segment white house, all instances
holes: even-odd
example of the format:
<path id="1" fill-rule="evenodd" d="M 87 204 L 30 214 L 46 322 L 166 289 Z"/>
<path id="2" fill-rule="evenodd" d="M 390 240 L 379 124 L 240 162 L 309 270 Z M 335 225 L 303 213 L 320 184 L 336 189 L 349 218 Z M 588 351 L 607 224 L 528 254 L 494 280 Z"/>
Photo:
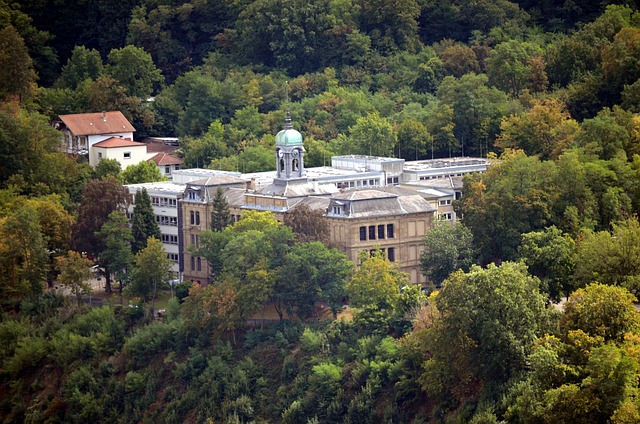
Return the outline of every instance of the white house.
<path id="1" fill-rule="evenodd" d="M 90 148 L 89 157 L 89 162 L 90 166 L 95 167 L 101 159 L 115 159 L 121 164 L 122 170 L 131 165 L 135 165 L 139 163 L 147 160 L 147 148 L 146 144 L 132 141 L 131 139 L 127 139 L 112 137 L 96 143 Z"/>
<path id="2" fill-rule="evenodd" d="M 133 134 L 136 130 L 124 116 L 121 112 L 117 111 L 63 115 L 60 115 L 54 126 L 63 132 L 63 149 L 66 153 L 86 155 L 90 153 L 91 147 L 98 142 L 114 137 L 133 140 Z"/>
<path id="3" fill-rule="evenodd" d="M 175 155 L 171 153 L 161 153 L 154 154 L 148 161 L 153 161 L 158 168 L 161 174 L 171 180 L 174 172 L 181 169 L 181 167 L 183 160 Z M 147 144 L 147 149 L 149 147 Z"/>

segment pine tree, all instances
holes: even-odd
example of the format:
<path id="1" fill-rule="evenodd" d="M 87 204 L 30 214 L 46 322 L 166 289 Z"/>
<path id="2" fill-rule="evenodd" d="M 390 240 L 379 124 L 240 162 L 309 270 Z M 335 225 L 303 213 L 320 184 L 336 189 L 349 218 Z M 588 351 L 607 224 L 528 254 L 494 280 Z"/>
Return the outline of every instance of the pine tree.
<path id="1" fill-rule="evenodd" d="M 212 228 L 213 231 L 222 231 L 226 228 L 229 223 L 230 219 L 230 215 L 228 203 L 221 187 L 218 187 L 213 202 L 213 211 L 211 216 Z"/>
<path id="2" fill-rule="evenodd" d="M 132 247 L 133 252 L 136 253 L 147 246 L 147 239 L 151 236 L 161 241 L 161 235 L 159 226 L 157 222 L 153 211 L 150 197 L 144 188 L 141 190 L 137 191 L 135 198 L 135 206 L 133 211 L 132 226 L 132 232 L 134 239 Z"/>

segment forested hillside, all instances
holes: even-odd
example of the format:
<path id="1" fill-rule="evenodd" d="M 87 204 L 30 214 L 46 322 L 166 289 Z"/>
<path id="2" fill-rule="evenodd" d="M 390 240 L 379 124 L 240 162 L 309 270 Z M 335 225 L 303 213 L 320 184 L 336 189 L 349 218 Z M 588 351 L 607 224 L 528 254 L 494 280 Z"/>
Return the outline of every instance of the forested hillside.
<path id="1" fill-rule="evenodd" d="M 633 303 L 640 287 L 640 20 L 636 2 L 459 0 L 130 0 L 124 1 L 0 0 L 0 417 L 4 422 L 441 423 L 640 423 L 640 319 Z M 167 287 L 166 257 L 141 206 L 130 229 L 122 208 L 130 200 L 122 183 L 157 178 L 141 167 L 133 176 L 106 160 L 96 168 L 60 152 L 60 134 L 50 124 L 60 114 L 120 110 L 134 124 L 136 137 L 179 136 L 184 165 L 248 172 L 274 169 L 274 135 L 283 127 L 287 93 L 294 127 L 303 134 L 306 166 L 321 166 L 337 154 L 370 154 L 415 160 L 463 155 L 495 158 L 487 173 L 465 177 L 462 198 L 454 204 L 463 222 L 452 227 L 439 224 L 427 234 L 421 261 L 431 285 L 423 294 L 381 256 L 364 257 L 356 268 L 317 231 L 313 236 L 301 234 L 294 220 L 283 225 L 267 214 L 255 214 L 229 226 L 223 201 L 217 205 L 216 227 L 203 235 L 200 254 L 212 263 L 214 283 L 205 288 L 179 285 L 162 320 L 153 319 L 156 295 Z M 104 270 L 111 301 L 97 309 L 83 304 L 91 256 Z M 276 311 L 272 321 L 262 320 L 265 304 Z M 55 283 L 65 287 L 70 298 L 50 289 Z M 318 216 L 297 217 L 317 224 Z"/>

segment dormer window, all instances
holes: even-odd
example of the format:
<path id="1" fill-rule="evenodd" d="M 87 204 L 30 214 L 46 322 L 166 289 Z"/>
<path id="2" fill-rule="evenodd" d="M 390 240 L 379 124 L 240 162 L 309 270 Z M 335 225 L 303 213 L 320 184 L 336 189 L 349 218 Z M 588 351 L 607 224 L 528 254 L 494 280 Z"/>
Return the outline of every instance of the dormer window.
<path id="1" fill-rule="evenodd" d="M 332 211 L 334 215 L 341 215 L 343 214 L 343 210 L 342 206 L 334 205 L 333 207 L 333 211 Z"/>

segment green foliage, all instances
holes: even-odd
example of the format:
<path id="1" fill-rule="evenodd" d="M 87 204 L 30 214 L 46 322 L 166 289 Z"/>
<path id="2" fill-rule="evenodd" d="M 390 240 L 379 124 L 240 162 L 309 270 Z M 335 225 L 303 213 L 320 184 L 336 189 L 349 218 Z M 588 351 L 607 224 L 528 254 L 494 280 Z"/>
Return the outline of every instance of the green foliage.
<path id="1" fill-rule="evenodd" d="M 86 294 L 92 294 L 92 287 L 88 281 L 92 276 L 91 268 L 94 262 L 86 257 L 86 254 L 82 254 L 69 250 L 65 256 L 56 257 L 56 267 L 60 273 L 58 277 L 60 284 L 68 289 L 76 298 L 78 306 L 80 306 L 82 296 Z"/>
<path id="2" fill-rule="evenodd" d="M 128 95 L 146 99 L 154 92 L 160 84 L 164 82 L 161 71 L 157 69 L 150 54 L 143 49 L 132 45 L 124 46 L 126 47 L 111 50 L 108 55 L 108 59 L 110 63 L 106 68 L 106 72 L 118 81 L 127 91 Z"/>
<path id="3" fill-rule="evenodd" d="M 5 100 L 9 99 L 14 96 L 21 102 L 27 98 L 33 90 L 36 77 L 36 73 L 33 67 L 33 63 L 25 45 L 24 40 L 13 26 L 9 25 L 0 30 L 0 66 L 3 70 L 0 80 L 0 99 Z"/>
<path id="4" fill-rule="evenodd" d="M 154 302 L 159 290 L 165 287 L 171 276 L 172 261 L 167 256 L 162 243 L 157 239 L 153 237 L 148 237 L 146 247 L 136 253 L 134 260 L 135 265 L 130 285 L 126 287 L 128 294 L 134 296 L 140 296 L 145 302 L 151 300 Z M 152 303 L 152 313 L 153 309 L 154 303 Z"/>
<path id="5" fill-rule="evenodd" d="M 473 235 L 463 224 L 459 223 L 452 225 L 443 221 L 436 224 L 434 228 L 427 233 L 424 240 L 425 248 L 421 254 L 420 258 L 424 274 L 432 282 L 438 286 L 453 272 L 459 269 L 467 271 L 474 262 L 476 253 L 473 243 Z"/>
<path id="6" fill-rule="evenodd" d="M 101 179 L 109 177 L 117 178 L 122 171 L 120 163 L 117 159 L 102 158 L 98 163 L 95 168 L 95 175 L 97 179 Z"/>
<path id="7" fill-rule="evenodd" d="M 127 166 L 118 176 L 122 184 L 138 184 L 142 183 L 166 181 L 166 177 L 162 175 L 154 161 L 143 161 L 138 164 Z"/>
<path id="8" fill-rule="evenodd" d="M 434 299 L 440 313 L 431 331 L 422 336 L 430 351 L 421 378 L 422 387 L 429 393 L 443 396 L 452 395 L 460 397 L 464 396 L 467 384 L 485 384 L 498 387 L 526 368 L 526 360 L 537 337 L 544 333 L 546 316 L 544 296 L 538 291 L 539 281 L 528 274 L 523 264 L 505 262 L 499 267 L 492 264 L 485 269 L 474 266 L 469 273 L 456 272 L 445 283 L 442 290 Z"/>
<path id="9" fill-rule="evenodd" d="M 522 235 L 522 242 L 518 249 L 518 255 L 528 267 L 529 272 L 541 280 L 541 291 L 547 293 L 550 299 L 555 301 L 559 300 L 560 296 L 569 292 L 572 287 L 571 277 L 575 266 L 573 254 L 575 243 L 572 239 L 555 227 L 550 227 L 542 231 L 526 233 Z"/>
<path id="10" fill-rule="evenodd" d="M 66 64 L 62 67 L 61 74 L 56 83 L 56 87 L 61 88 L 77 89 L 84 80 L 95 80 L 102 75 L 104 66 L 99 52 L 94 49 L 88 49 L 83 46 L 75 46 Z"/>
<path id="11" fill-rule="evenodd" d="M 595 283 L 574 292 L 569 298 L 564 307 L 564 315 L 560 326 L 566 331 L 579 329 L 594 337 L 601 337 L 606 342 L 611 340 L 619 343 L 623 341 L 626 334 L 630 332 L 637 333 L 640 323 L 640 318 L 633 304 L 637 299 L 624 288 Z"/>
<path id="12" fill-rule="evenodd" d="M 576 267 L 574 276 L 578 287 L 593 282 L 622 286 L 634 291 L 638 289 L 640 282 L 640 252 L 639 248 L 640 226 L 635 216 L 624 221 L 614 223 L 612 232 L 603 231 L 599 232 L 586 231 L 576 245 L 575 258 Z"/>

